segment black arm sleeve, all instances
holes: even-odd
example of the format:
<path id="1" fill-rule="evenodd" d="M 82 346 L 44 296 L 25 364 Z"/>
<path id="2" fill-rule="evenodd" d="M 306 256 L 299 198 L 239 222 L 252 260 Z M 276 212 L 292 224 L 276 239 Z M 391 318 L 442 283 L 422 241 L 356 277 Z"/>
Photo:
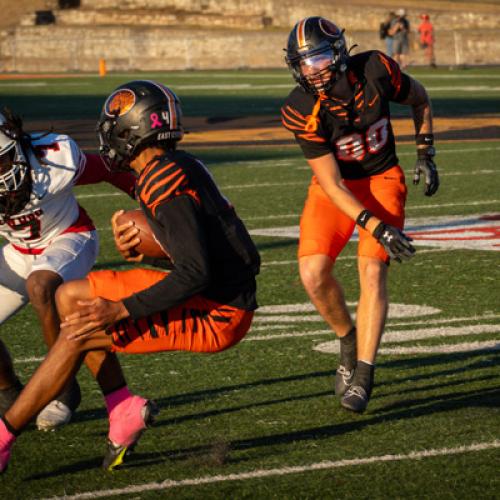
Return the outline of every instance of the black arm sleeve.
<path id="1" fill-rule="evenodd" d="M 189 195 L 182 195 L 157 207 L 155 217 L 159 230 L 155 231 L 155 235 L 163 247 L 167 249 L 174 263 L 174 268 L 166 277 L 154 285 L 127 298 L 123 301 L 133 320 L 168 309 L 183 302 L 192 296 L 204 290 L 210 284 L 210 266 L 206 249 L 207 245 L 202 215 L 194 200 Z"/>

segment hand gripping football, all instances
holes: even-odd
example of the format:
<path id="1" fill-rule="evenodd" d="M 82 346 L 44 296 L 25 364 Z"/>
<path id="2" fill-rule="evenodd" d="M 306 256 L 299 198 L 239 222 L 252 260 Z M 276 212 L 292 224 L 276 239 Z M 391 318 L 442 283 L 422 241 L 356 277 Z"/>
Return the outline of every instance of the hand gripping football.
<path id="1" fill-rule="evenodd" d="M 155 258 L 168 258 L 168 256 L 156 239 L 152 230 L 148 223 L 146 216 L 141 209 L 134 209 L 125 212 L 116 218 L 117 225 L 125 224 L 131 220 L 139 231 L 138 236 L 141 241 L 135 248 L 138 254 L 143 254 L 148 257 Z"/>

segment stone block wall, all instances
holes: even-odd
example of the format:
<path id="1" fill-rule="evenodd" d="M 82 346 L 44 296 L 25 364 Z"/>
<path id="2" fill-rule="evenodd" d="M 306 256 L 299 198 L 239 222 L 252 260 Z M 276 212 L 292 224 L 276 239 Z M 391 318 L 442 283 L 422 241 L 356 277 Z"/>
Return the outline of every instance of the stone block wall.
<path id="1" fill-rule="evenodd" d="M 167 0 L 81 0 L 81 8 L 88 9 L 104 9 L 109 8 L 121 10 L 148 9 L 152 10 L 157 9 L 172 9 L 181 10 L 189 12 L 200 12 L 220 14 L 238 14 L 261 15 L 271 10 L 276 2 L 275 0 Z"/>
<path id="2" fill-rule="evenodd" d="M 146 27 L 161 26 L 198 26 L 207 28 L 212 27 L 219 27 L 231 29 L 263 29 L 263 17 L 256 15 L 239 15 L 233 14 L 222 15 L 211 13 L 196 13 L 164 9 L 160 10 L 137 9 L 131 10 L 101 9 L 96 10 L 79 9 L 75 10 L 68 10 L 56 11 L 57 26 L 142 26 Z M 34 22 L 25 22 L 24 25 L 34 25 Z"/>
<path id="3" fill-rule="evenodd" d="M 340 7 L 327 0 L 312 0 L 307 4 L 300 0 L 259 0 L 252 2 L 239 0 L 82 0 L 81 8 L 56 11 L 56 25 L 35 26 L 28 16 L 25 23 L 0 37 L 0 71 L 35 72 L 97 72 L 99 58 L 104 58 L 110 71 L 145 71 L 190 69 L 263 68 L 283 67 L 283 51 L 290 28 L 299 19 L 315 13 L 328 17 L 345 29 L 348 40 L 359 45 L 359 51 L 374 48 L 384 49 L 384 42 L 378 38 L 378 25 L 387 13 L 387 8 L 376 6 L 364 7 L 356 0 Z M 430 12 L 436 28 L 436 58 L 438 64 L 500 64 L 500 6 L 492 6 L 488 12 L 479 7 L 471 11 L 452 9 Z M 418 49 L 414 32 L 411 59 L 413 64 L 423 64 L 423 54 Z M 408 16 L 414 30 L 418 24 L 418 9 L 408 9 Z"/>
<path id="4" fill-rule="evenodd" d="M 193 69 L 269 68 L 284 68 L 283 51 L 287 37 L 287 31 L 257 31 L 233 32 L 225 30 L 191 30 L 162 28 L 104 27 L 93 28 L 53 26 L 48 37 L 46 27 L 26 27 L 4 41 L 1 62 L 4 71 L 31 72 L 97 72 L 99 58 L 105 58 L 109 71 L 149 71 Z M 481 32 L 469 32 L 462 34 L 443 32 L 437 36 L 436 57 L 438 64 L 500 64 L 500 37 L 486 39 Z M 347 38 L 348 43 L 358 43 L 357 50 L 384 49 L 383 43 L 374 32 L 350 32 Z M 421 50 L 413 50 L 411 57 L 413 64 L 424 63 Z"/>

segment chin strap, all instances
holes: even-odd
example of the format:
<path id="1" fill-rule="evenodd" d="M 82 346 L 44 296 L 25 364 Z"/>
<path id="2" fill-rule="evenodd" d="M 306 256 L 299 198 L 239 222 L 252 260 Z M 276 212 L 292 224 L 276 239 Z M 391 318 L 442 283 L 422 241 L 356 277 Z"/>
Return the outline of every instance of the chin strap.
<path id="1" fill-rule="evenodd" d="M 315 132 L 318 127 L 319 120 L 318 116 L 321 104 L 321 100 L 325 98 L 321 93 L 318 97 L 311 114 L 306 117 L 307 120 L 305 128 L 306 132 Z"/>

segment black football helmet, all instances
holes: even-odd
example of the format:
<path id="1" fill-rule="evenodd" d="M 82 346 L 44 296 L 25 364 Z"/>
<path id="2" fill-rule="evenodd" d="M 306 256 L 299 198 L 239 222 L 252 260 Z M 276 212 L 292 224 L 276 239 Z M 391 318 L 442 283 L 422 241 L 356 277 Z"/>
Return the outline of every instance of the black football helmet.
<path id="1" fill-rule="evenodd" d="M 294 78 L 307 92 L 317 95 L 327 92 L 335 81 L 346 71 L 349 56 L 344 36 L 344 30 L 340 30 L 333 22 L 321 17 L 308 17 L 298 22 L 291 31 L 288 40 L 285 60 Z"/>
<path id="2" fill-rule="evenodd" d="M 100 145 L 100 153 L 106 165 L 111 171 L 122 170 L 129 170 L 129 162 L 143 147 L 154 143 L 162 144 L 168 149 L 174 149 L 177 141 L 182 139 L 184 132 L 181 124 L 182 114 L 179 100 L 175 93 L 165 86 L 157 82 L 145 80 L 137 80 L 119 86 L 106 100 L 97 126 L 97 132 Z"/>
<path id="3" fill-rule="evenodd" d="M 3 218 L 8 218 L 20 212 L 30 200 L 32 183 L 30 166 L 23 148 L 29 144 L 29 136 L 23 132 L 21 119 L 15 116 L 8 110 L 4 110 L 4 114 L 0 113 L 0 215 Z"/>

